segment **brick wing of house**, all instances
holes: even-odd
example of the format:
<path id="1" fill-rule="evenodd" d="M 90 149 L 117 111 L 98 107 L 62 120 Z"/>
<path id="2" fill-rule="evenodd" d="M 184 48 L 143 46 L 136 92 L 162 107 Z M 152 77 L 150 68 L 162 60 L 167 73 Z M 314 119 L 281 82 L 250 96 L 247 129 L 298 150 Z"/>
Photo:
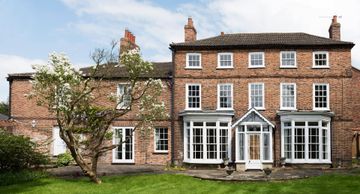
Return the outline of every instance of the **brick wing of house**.
<path id="1" fill-rule="evenodd" d="M 152 131 L 149 139 L 143 139 L 136 133 L 128 144 L 121 146 L 106 154 L 100 162 L 106 163 L 165 164 L 169 162 L 183 163 L 193 165 L 220 165 L 226 158 L 236 164 L 237 170 L 256 169 L 277 166 L 281 161 L 291 165 L 319 165 L 326 166 L 351 164 L 351 146 L 352 130 L 360 127 L 360 117 L 353 112 L 360 107 L 360 72 L 351 66 L 351 49 L 355 44 L 340 40 L 340 26 L 335 15 L 329 29 L 329 38 L 321 37 L 304 33 L 242 33 L 230 34 L 222 33 L 218 36 L 197 40 L 197 33 L 194 23 L 190 17 L 184 28 L 184 42 L 170 44 L 173 61 L 165 63 L 155 63 L 155 73 L 142 76 L 146 78 L 155 77 L 162 79 L 167 88 L 163 93 L 163 99 L 171 116 L 170 120 L 156 122 L 157 127 Z M 31 90 L 30 74 L 9 74 L 11 118 L 19 123 L 13 131 L 19 134 L 25 134 L 37 141 L 44 140 L 50 137 L 54 140 L 46 149 L 54 155 L 64 152 L 65 148 L 58 136 L 55 119 L 49 115 L 45 109 L 37 106 L 23 96 Z M 106 93 L 126 91 L 126 70 L 106 65 L 107 72 L 105 81 L 113 85 L 109 88 L 100 92 Z M 120 118 L 113 123 L 113 131 L 128 134 L 136 121 L 135 115 L 138 110 L 134 109 L 125 118 Z M 134 35 L 127 31 L 120 44 L 128 46 L 136 46 Z"/>
<path id="2" fill-rule="evenodd" d="M 197 32 L 190 17 L 185 28 L 185 42 L 170 44 L 173 53 L 174 95 L 177 101 L 174 103 L 175 145 L 177 159 L 192 164 L 221 164 L 226 157 L 236 163 L 237 170 L 260 169 L 279 164 L 282 158 L 287 164 L 309 164 L 314 165 L 351 164 L 351 143 L 353 123 L 353 106 L 352 91 L 360 89 L 352 84 L 352 78 L 351 51 L 353 43 L 340 40 L 340 25 L 334 15 L 329 31 L 329 39 L 304 33 L 244 33 L 228 34 L 222 33 L 218 36 L 197 40 L 196 36 Z"/>

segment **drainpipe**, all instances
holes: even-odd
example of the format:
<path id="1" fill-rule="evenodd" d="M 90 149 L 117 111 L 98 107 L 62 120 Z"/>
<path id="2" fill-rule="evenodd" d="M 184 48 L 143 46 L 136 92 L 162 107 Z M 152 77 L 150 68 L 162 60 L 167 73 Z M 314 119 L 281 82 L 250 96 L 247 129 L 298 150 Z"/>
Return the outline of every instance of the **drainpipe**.
<path id="1" fill-rule="evenodd" d="M 9 85 L 9 95 L 8 99 L 9 97 L 8 104 L 8 116 L 10 120 L 12 118 L 11 111 L 11 106 L 12 100 L 11 102 L 12 96 L 11 97 L 12 84 L 13 80 L 12 79 L 8 77 Z"/>
<path id="2" fill-rule="evenodd" d="M 172 54 L 172 75 L 168 77 L 170 77 L 170 83 L 171 95 L 170 99 L 171 99 L 170 111 L 171 117 L 170 115 L 171 123 L 171 164 L 174 165 L 175 159 L 175 144 L 174 139 L 175 130 L 174 111 L 174 90 L 175 90 L 174 86 L 175 78 L 174 80 L 175 70 L 175 66 L 174 62 L 175 56 L 175 52 L 173 49 Z"/>
<path id="3" fill-rule="evenodd" d="M 359 141 L 359 132 L 356 132 L 356 137 L 355 135 L 356 139 L 356 159 L 359 159 L 360 157 Z"/>

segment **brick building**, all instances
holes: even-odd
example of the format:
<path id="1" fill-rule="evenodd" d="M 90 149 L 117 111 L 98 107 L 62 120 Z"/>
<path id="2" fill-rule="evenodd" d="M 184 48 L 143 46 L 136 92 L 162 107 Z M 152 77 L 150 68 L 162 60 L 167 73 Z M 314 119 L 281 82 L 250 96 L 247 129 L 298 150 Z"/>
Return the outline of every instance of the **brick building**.
<path id="1" fill-rule="evenodd" d="M 340 26 L 335 15 L 329 29 L 329 39 L 304 33 L 248 33 L 228 34 L 222 33 L 218 36 L 200 40 L 195 39 L 197 32 L 191 17 L 184 28 L 185 42 L 170 44 L 173 61 L 168 63 L 154 63 L 156 72 L 151 75 L 144 75 L 144 78 L 153 77 L 161 78 L 168 87 L 164 91 L 163 99 L 167 106 L 172 119 L 165 121 L 158 121 L 158 127 L 150 134 L 150 138 L 142 139 L 137 133 L 129 145 L 125 145 L 104 156 L 101 161 L 107 163 L 164 164 L 170 161 L 195 165 L 223 163 L 223 159 L 228 158 L 236 164 L 238 170 L 251 169 L 260 169 L 278 165 L 282 157 L 287 164 L 336 165 L 351 165 L 351 151 L 352 131 L 360 127 L 360 117 L 354 113 L 355 107 L 360 106 L 358 93 L 360 89 L 356 81 L 360 76 L 360 72 L 351 66 L 351 49 L 355 44 L 340 40 Z M 48 148 L 53 154 L 63 152 L 61 141 L 57 138 L 55 121 L 45 110 L 26 100 L 23 93 L 31 91 L 30 74 L 11 74 L 8 79 L 10 83 L 11 118 L 23 124 L 14 131 L 18 133 L 30 135 L 34 140 L 44 140 L 51 136 L 54 140 Z M 112 69 L 107 77 L 107 82 L 113 84 L 111 88 L 102 92 L 122 91 L 124 87 L 123 81 L 127 74 L 121 69 Z M 114 130 L 121 130 L 124 134 L 136 121 L 135 108 L 132 113 L 114 123 Z M 135 45 L 135 36 L 126 32 L 121 44 Z"/>

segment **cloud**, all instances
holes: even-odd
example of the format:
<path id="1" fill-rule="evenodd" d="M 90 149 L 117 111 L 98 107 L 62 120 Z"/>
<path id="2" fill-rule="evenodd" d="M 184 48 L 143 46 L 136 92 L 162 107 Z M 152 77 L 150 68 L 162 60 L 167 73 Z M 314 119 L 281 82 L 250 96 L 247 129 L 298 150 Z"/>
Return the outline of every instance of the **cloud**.
<path id="1" fill-rule="evenodd" d="M 0 78 L 1 79 L 0 84 L 0 91 L 4 91 L 0 93 L 0 100 L 5 101 L 8 97 L 8 86 L 9 82 L 5 81 L 7 76 L 12 73 L 27 72 L 32 72 L 32 70 L 31 65 L 36 64 L 42 64 L 46 63 L 46 61 L 41 59 L 30 59 L 19 56 L 14 55 L 10 55 L 0 54 L 0 63 L 1 67 Z"/>
<path id="2" fill-rule="evenodd" d="M 119 38 L 123 35 L 124 27 L 128 27 L 136 36 L 136 40 L 142 49 L 157 51 L 157 54 L 146 57 L 151 60 L 162 59 L 166 56 L 167 60 L 171 60 L 171 54 L 168 48 L 169 43 L 182 41 L 184 21 L 186 21 L 186 15 L 178 12 L 169 10 L 160 6 L 155 5 L 147 1 L 113 0 L 94 0 L 90 1 L 72 0 L 62 0 L 65 4 L 76 12 L 80 19 L 72 24 L 77 28 L 77 29 L 87 34 L 91 34 L 95 41 L 106 38 L 108 43 L 109 39 Z M 165 55 L 161 56 L 158 53 L 166 53 Z M 88 15 L 92 17 L 92 19 L 88 19 Z"/>
<path id="3" fill-rule="evenodd" d="M 357 30 L 360 29 L 360 16 L 358 13 L 358 7 L 360 7 L 360 1 L 354 0 L 343 1 L 333 0 L 323 0 L 319 1 L 305 0 L 297 0 L 285 2 L 281 0 L 274 0 L 270 2 L 266 0 L 255 0 L 251 1 L 239 0 L 212 0 L 207 5 L 207 14 L 219 15 L 217 23 L 222 23 L 221 27 L 226 31 L 235 33 L 238 32 L 303 32 L 321 36 L 328 37 L 328 29 L 333 15 L 341 15 L 338 20 L 341 24 L 342 40 L 354 42 L 356 44 L 360 44 L 360 35 Z M 354 66 L 360 67 L 360 46 L 356 46 L 352 49 Z"/>
<path id="4" fill-rule="evenodd" d="M 169 6 L 154 3 L 149 1 L 131 0 L 94 0 L 90 1 L 76 0 L 62 0 L 65 4 L 76 12 L 80 19 L 73 25 L 79 30 L 86 34 L 90 34 L 94 40 L 102 41 L 107 39 L 106 43 L 111 39 L 122 36 L 124 26 L 127 26 L 137 37 L 137 41 L 143 50 L 147 59 L 154 60 L 171 60 L 171 55 L 167 45 L 172 42 L 179 42 L 183 41 L 183 27 L 188 16 L 192 16 L 198 32 L 198 38 L 205 38 L 220 34 L 221 30 L 227 33 L 248 32 L 303 32 L 328 37 L 328 29 L 332 15 L 337 14 L 343 16 L 339 20 L 342 25 L 342 39 L 360 43 L 360 36 L 357 29 L 360 29 L 360 16 L 358 13 L 358 7 L 360 7 L 360 1 L 354 0 L 349 0 L 345 2 L 334 0 L 323 0 L 319 1 L 305 0 L 296 0 L 284 2 L 283 0 L 274 0 L 270 2 L 266 0 L 255 0 L 251 1 L 243 0 L 208 0 L 193 1 L 190 3 L 180 3 Z M 360 61 L 360 47 L 356 46 L 353 50 L 354 63 Z"/>

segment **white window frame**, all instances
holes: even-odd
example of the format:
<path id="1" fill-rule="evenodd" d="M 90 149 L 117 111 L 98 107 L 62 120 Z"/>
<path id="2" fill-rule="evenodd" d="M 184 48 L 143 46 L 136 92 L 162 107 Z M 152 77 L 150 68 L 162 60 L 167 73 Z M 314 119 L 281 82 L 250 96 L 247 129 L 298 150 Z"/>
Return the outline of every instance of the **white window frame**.
<path id="1" fill-rule="evenodd" d="M 233 68 L 233 53 L 229 52 L 224 52 L 222 53 L 218 53 L 217 60 L 218 58 L 217 63 L 217 68 L 222 69 L 229 69 Z M 231 65 L 229 66 L 221 66 L 221 60 L 220 60 L 222 55 L 230 55 L 231 61 Z"/>
<path id="2" fill-rule="evenodd" d="M 285 157 L 284 133 L 284 122 L 290 122 L 291 124 L 291 143 L 290 141 L 291 147 L 291 154 L 292 158 L 290 159 L 286 159 L 286 163 L 295 163 L 293 164 L 300 163 L 322 163 L 331 164 L 331 147 L 330 143 L 331 125 L 330 120 L 324 119 L 320 119 L 319 121 L 318 117 L 316 118 L 307 119 L 297 118 L 289 120 L 282 120 L 281 123 L 281 157 Z M 319 123 L 318 128 L 319 126 L 319 159 L 309 159 L 309 129 L 311 126 L 309 128 L 308 124 L 310 122 L 317 122 Z M 304 145 L 305 147 L 304 152 L 305 156 L 304 159 L 295 159 L 295 139 L 294 132 L 296 127 L 295 126 L 295 122 L 303 122 L 305 123 L 304 130 L 304 138 L 305 136 Z M 327 158 L 328 159 L 323 159 L 323 140 L 322 142 L 323 133 L 322 135 L 323 129 L 326 129 L 327 135 L 326 133 L 327 139 L 326 146 Z M 323 127 L 322 124 L 323 120 L 329 124 L 325 127 Z"/>
<path id="3" fill-rule="evenodd" d="M 154 130 L 154 153 L 168 153 L 169 147 L 169 131 L 167 127 L 155 127 Z M 167 145 L 168 149 L 166 150 L 157 150 L 157 145 L 156 130 L 159 129 L 166 129 L 167 137 Z M 161 139 L 159 140 L 163 140 L 165 139 Z"/>
<path id="4" fill-rule="evenodd" d="M 265 84 L 263 83 L 256 82 L 254 83 L 249 83 L 248 86 L 248 97 L 249 109 L 254 108 L 257 110 L 265 110 Z M 262 85 L 262 105 L 264 106 L 260 107 L 252 107 L 251 94 L 251 85 L 255 85 L 258 84 Z"/>
<path id="5" fill-rule="evenodd" d="M 123 129 L 121 130 L 127 129 L 127 128 L 132 130 L 132 159 L 116 159 L 115 154 L 117 147 L 112 150 L 112 163 L 134 163 L 135 159 L 135 136 L 134 127 L 112 127 L 113 133 L 113 142 L 112 140 L 113 145 L 116 144 L 116 140 L 115 136 L 116 131 L 114 130 L 119 129 Z M 122 142 L 124 140 L 126 136 L 124 134 Z M 125 146 L 124 142 L 121 146 Z"/>
<path id="6" fill-rule="evenodd" d="M 313 110 L 318 111 L 329 111 L 330 109 L 330 87 L 328 83 L 313 83 Z M 327 107 L 323 108 L 321 108 L 315 107 L 315 86 L 318 85 L 326 85 L 327 93 L 327 98 L 326 96 L 327 100 L 326 98 L 327 102 Z"/>
<path id="7" fill-rule="evenodd" d="M 124 104 L 124 100 L 122 96 L 122 101 L 120 104 L 117 99 L 116 103 L 118 103 L 116 108 L 119 109 L 130 109 L 130 106 L 124 106 L 125 102 Z M 116 93 L 117 98 L 118 98 L 123 95 L 125 94 L 120 94 L 120 85 L 123 86 L 127 85 L 130 86 L 130 85 L 131 84 L 127 83 L 123 82 L 125 83 L 118 83 L 117 86 L 117 95 Z M 131 98 L 129 103 L 130 103 L 131 106 Z M 125 88 L 124 91 L 125 93 Z"/>
<path id="8" fill-rule="evenodd" d="M 201 69 L 202 67 L 202 63 L 201 54 L 199 53 L 186 53 L 186 69 Z M 190 55 L 194 55 L 199 56 L 199 66 L 189 66 L 189 57 Z"/>
<path id="9" fill-rule="evenodd" d="M 248 68 L 264 68 L 265 66 L 265 53 L 263 52 L 249 52 L 248 57 Z M 252 55 L 254 54 L 261 54 L 262 56 L 262 63 L 263 61 L 262 65 L 255 66 L 251 64 L 251 55 Z"/>
<path id="10" fill-rule="evenodd" d="M 231 141 L 232 137 L 231 126 L 231 118 L 226 119 L 224 118 L 217 118 L 220 120 L 214 120 L 214 118 L 211 119 L 207 118 L 190 118 L 184 120 L 184 129 L 183 127 L 184 133 L 183 139 L 184 145 L 184 161 L 185 163 L 208 164 L 223 164 L 223 159 L 220 158 L 220 129 L 228 129 L 227 133 L 228 137 L 227 136 L 228 150 L 228 155 L 229 161 L 232 161 L 231 157 L 232 157 L 231 153 L 232 146 L 231 148 L 232 143 Z M 202 122 L 204 126 L 198 126 L 200 127 L 195 126 L 195 128 L 202 128 L 202 133 L 203 154 L 203 158 L 201 159 L 194 159 L 193 156 L 194 152 L 193 147 L 193 130 L 194 126 L 193 123 L 196 122 Z M 217 159 L 207 159 L 207 140 L 206 129 L 208 128 L 216 128 L 217 155 Z M 189 135 L 189 140 L 190 140 L 189 144 L 190 148 L 190 158 L 188 158 L 188 143 L 187 138 L 188 134 L 187 133 L 187 129 L 189 129 L 190 134 Z M 211 126 L 213 127 L 206 126 L 207 121 L 208 122 L 216 122 L 216 126 Z M 220 123 L 227 123 L 229 124 L 225 127 L 226 126 L 220 126 Z M 189 122 L 191 126 L 187 127 L 186 125 L 187 122 Z"/>
<path id="11" fill-rule="evenodd" d="M 218 84 L 217 87 L 217 109 L 220 110 L 233 110 L 233 84 L 231 83 L 220 83 L 222 84 Z M 230 85 L 231 91 L 231 107 L 227 108 L 224 108 L 220 107 L 220 87 L 223 85 Z"/>
<path id="12" fill-rule="evenodd" d="M 281 51 L 280 54 L 280 68 L 297 68 L 297 55 L 296 51 Z M 283 59 L 282 55 L 286 53 L 294 53 L 294 66 L 291 66 L 283 65 Z"/>
<path id="13" fill-rule="evenodd" d="M 280 110 L 297 110 L 297 88 L 296 83 L 280 83 Z M 294 107 L 284 107 L 283 104 L 283 86 L 286 85 L 292 85 L 294 88 Z"/>
<path id="14" fill-rule="evenodd" d="M 202 97 L 201 90 L 201 84 L 197 83 L 187 83 L 185 87 L 186 87 L 185 93 L 186 91 L 186 96 L 185 103 L 186 103 L 185 107 L 187 107 L 184 109 L 189 110 L 201 110 L 202 99 L 201 95 Z M 188 87 L 193 85 L 195 85 L 199 86 L 199 108 L 192 108 L 188 106 L 188 101 L 189 103 L 188 97 L 189 99 L 188 92 Z"/>
<path id="15" fill-rule="evenodd" d="M 319 69 L 324 68 L 330 68 L 329 59 L 329 52 L 327 51 L 316 51 L 314 52 L 313 53 L 313 64 L 312 68 L 321 68 Z M 315 62 L 315 55 L 318 54 L 325 54 L 326 56 L 326 66 L 317 66 Z"/>

